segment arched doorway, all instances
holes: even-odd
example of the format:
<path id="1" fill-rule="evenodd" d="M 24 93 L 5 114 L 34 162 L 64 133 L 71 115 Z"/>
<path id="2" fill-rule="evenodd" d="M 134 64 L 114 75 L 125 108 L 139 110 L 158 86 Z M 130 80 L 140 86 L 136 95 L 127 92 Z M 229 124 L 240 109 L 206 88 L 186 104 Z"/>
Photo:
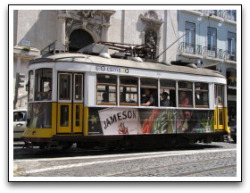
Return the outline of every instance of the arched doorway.
<path id="1" fill-rule="evenodd" d="M 94 42 L 94 40 L 92 36 L 86 31 L 82 29 L 76 29 L 78 30 L 74 30 L 71 34 L 69 40 L 70 44 L 69 45 L 69 52 L 75 52 L 84 47 Z"/>

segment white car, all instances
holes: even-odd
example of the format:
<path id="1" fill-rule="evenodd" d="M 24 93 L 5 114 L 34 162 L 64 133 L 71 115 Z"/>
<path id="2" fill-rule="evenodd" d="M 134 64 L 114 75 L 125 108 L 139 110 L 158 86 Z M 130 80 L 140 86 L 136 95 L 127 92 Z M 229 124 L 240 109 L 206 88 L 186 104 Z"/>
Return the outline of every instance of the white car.
<path id="1" fill-rule="evenodd" d="M 26 123 L 27 117 L 27 110 L 25 109 L 15 109 L 13 112 L 14 117 L 13 121 L 14 120 L 13 124 L 14 136 L 14 140 L 21 140 L 21 137 L 23 133 L 26 128 L 27 121 Z"/>

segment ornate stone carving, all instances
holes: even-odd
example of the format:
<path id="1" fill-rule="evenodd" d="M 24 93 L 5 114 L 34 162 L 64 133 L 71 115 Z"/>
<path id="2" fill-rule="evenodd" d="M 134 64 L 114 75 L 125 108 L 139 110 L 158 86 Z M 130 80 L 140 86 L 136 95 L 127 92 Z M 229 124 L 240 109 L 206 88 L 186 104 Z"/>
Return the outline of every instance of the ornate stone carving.
<path id="1" fill-rule="evenodd" d="M 158 17 L 158 14 L 154 11 L 152 10 L 150 10 L 144 14 L 142 14 L 140 15 L 141 21 L 145 24 L 147 28 L 150 27 L 154 28 L 155 29 L 157 30 L 155 31 L 159 31 L 159 30 L 163 22 L 161 18 L 160 20 Z"/>
<path id="2" fill-rule="evenodd" d="M 160 28 L 163 23 L 162 19 L 159 19 L 158 14 L 157 15 L 156 11 L 150 10 L 149 11 L 145 13 L 140 15 L 140 18 L 142 22 L 144 25 L 144 29 L 142 34 L 144 35 L 144 42 L 146 50 L 146 52 L 145 57 L 148 59 L 155 59 L 158 49 L 158 43 L 160 39 Z"/>
<path id="3" fill-rule="evenodd" d="M 103 39 L 102 33 L 106 30 L 107 30 L 110 25 L 110 16 L 115 13 L 115 11 L 105 10 L 67 10 L 66 13 L 66 40 L 69 40 L 69 37 L 72 32 L 76 29 L 83 29 L 88 31 L 95 37 L 93 37 L 96 41 L 103 40 L 102 37 Z"/>

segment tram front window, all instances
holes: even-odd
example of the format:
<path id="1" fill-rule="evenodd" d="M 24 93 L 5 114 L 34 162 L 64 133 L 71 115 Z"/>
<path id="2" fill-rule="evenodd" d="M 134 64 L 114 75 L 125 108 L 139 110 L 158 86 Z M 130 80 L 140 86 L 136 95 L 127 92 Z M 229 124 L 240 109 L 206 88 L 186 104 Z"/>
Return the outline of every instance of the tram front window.
<path id="1" fill-rule="evenodd" d="M 38 69 L 40 70 L 36 70 L 35 75 L 35 99 L 36 101 L 51 100 L 52 98 L 52 69 Z"/>

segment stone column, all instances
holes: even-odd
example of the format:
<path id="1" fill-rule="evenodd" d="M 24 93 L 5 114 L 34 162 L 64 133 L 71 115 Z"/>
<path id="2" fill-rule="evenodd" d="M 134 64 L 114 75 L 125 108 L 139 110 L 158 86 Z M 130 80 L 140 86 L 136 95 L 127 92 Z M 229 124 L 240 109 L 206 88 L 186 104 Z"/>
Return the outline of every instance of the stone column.
<path id="1" fill-rule="evenodd" d="M 58 17 L 57 24 L 57 42 L 56 40 L 55 48 L 56 52 L 64 52 L 65 50 L 65 29 L 66 23 L 65 18 L 66 20 L 66 15 L 65 11 L 61 10 L 57 12 L 59 13 L 58 14 L 57 19 Z"/>

